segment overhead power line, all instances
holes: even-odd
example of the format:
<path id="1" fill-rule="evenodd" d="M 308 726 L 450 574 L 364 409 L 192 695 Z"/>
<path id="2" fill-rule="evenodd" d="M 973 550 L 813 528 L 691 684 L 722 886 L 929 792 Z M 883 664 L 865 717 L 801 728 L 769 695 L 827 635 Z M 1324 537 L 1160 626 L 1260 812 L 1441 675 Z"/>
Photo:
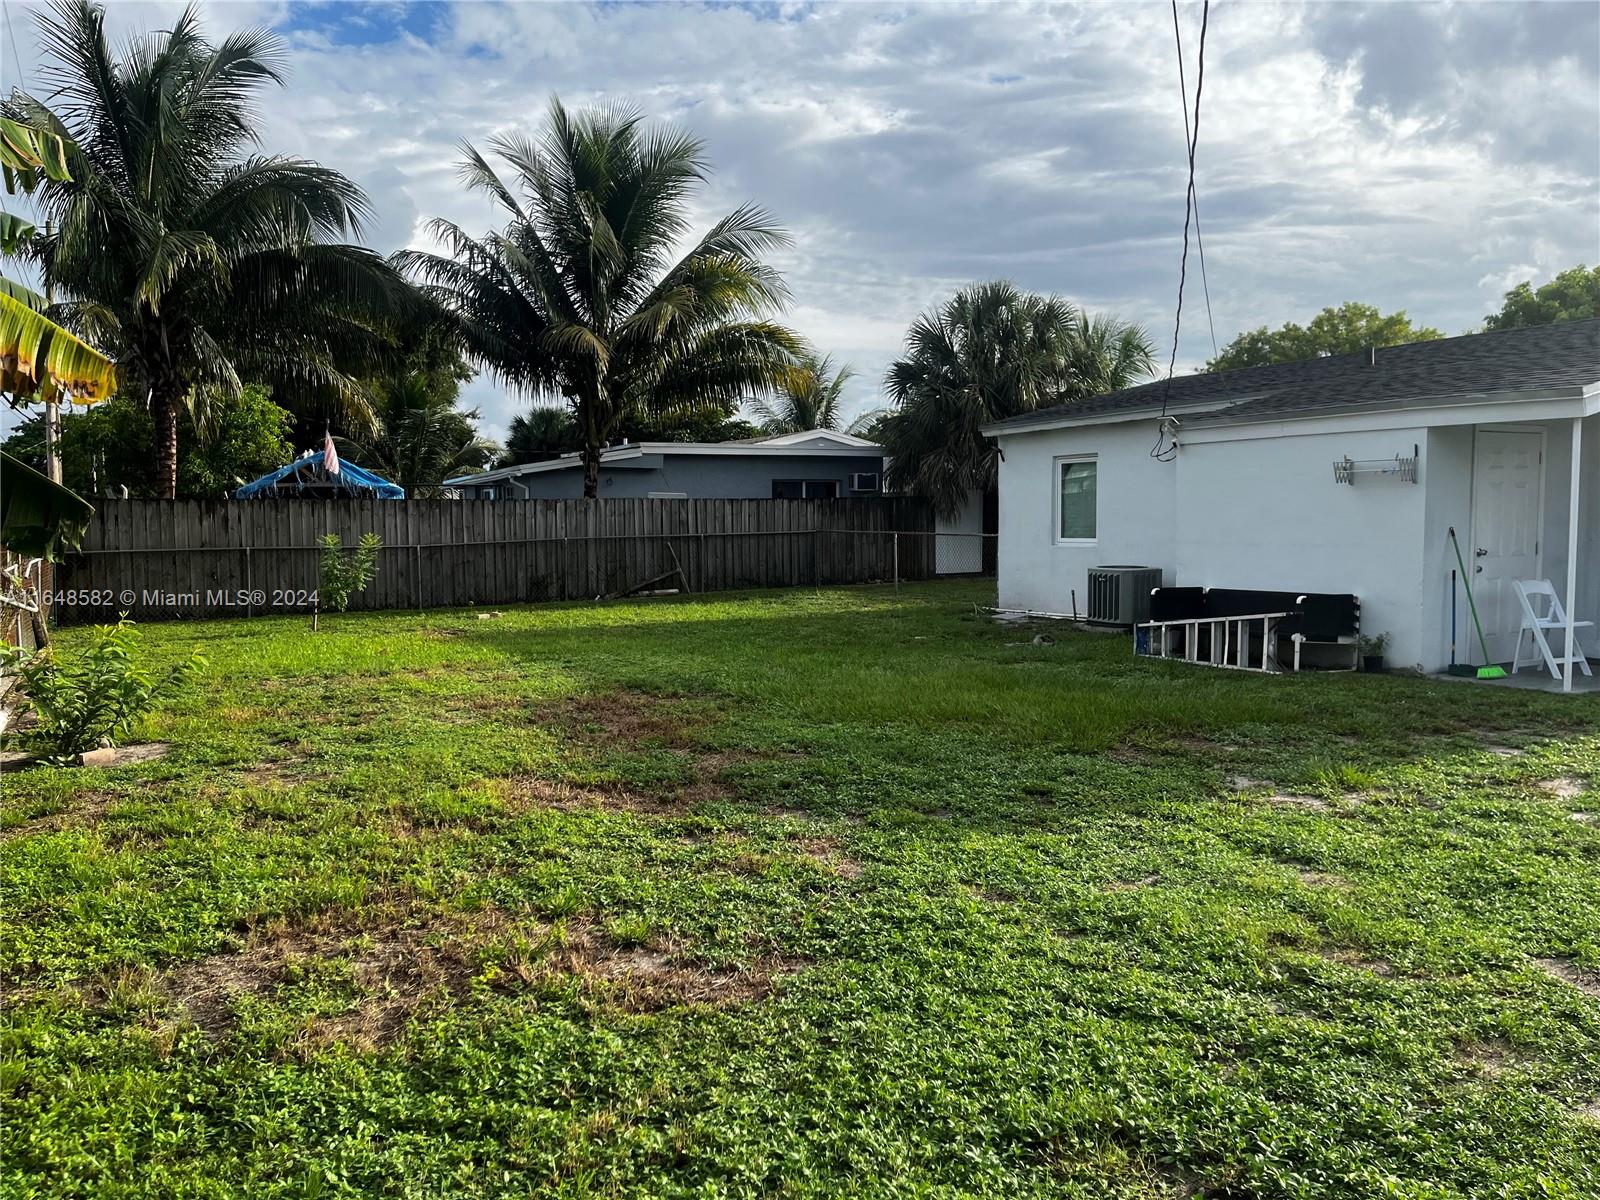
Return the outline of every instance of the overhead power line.
<path id="1" fill-rule="evenodd" d="M 1197 187 L 1191 174 L 1189 195 L 1193 214 L 1196 242 L 1199 258 L 1210 339 L 1214 358 L 1219 354 L 1209 293 L 1209 286 L 1200 215 L 1198 211 Z M 1174 2 L 1175 32 L 1178 49 L 1178 70 L 1183 113 L 1186 145 L 1191 142 L 1191 130 L 1181 37 L 1176 25 L 1176 5 Z M 1203 49 L 1202 45 L 1202 70 L 1203 66 Z M 1198 109 L 1198 94 L 1196 104 Z"/>
<path id="2" fill-rule="evenodd" d="M 12 24 L 11 14 L 8 0 L 0 0 L 0 7 L 3 11 L 8 39 L 11 48 L 13 61 L 17 71 L 17 77 L 12 86 L 17 89 L 23 86 L 25 75 L 17 48 L 18 42 Z"/>
<path id="3" fill-rule="evenodd" d="M 1195 214 L 1195 158 L 1200 129 L 1200 117 L 1204 78 L 1204 57 L 1209 11 L 1209 0 L 1205 0 L 1202 11 L 1202 22 L 1197 57 L 1197 78 L 1192 124 L 1189 119 L 1186 85 L 1183 79 L 1181 34 L 1179 25 L 1176 0 L 1172 0 L 1173 23 L 1179 61 L 1180 85 L 1184 92 L 1184 101 L 1188 167 L 1180 273 L 1169 367 L 1163 387 L 1161 413 L 1156 442 L 1151 451 L 1151 456 L 1164 461 L 1176 455 L 1176 445 L 1165 446 L 1165 434 L 1168 398 L 1175 369 L 1181 325 L 1191 221 Z"/>

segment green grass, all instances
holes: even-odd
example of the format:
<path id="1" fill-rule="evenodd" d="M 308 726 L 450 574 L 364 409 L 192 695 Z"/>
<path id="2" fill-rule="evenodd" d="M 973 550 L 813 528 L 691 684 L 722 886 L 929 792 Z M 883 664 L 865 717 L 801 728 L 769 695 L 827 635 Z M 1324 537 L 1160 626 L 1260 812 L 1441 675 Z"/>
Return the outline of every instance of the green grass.
<path id="1" fill-rule="evenodd" d="M 519 609 L 485 621 L 473 613 L 329 616 L 314 637 L 301 619 L 148 627 L 151 650 L 173 659 L 198 643 L 213 664 L 207 678 L 140 732 L 174 744 L 167 759 L 115 770 L 29 771 L 5 776 L 0 812 L 6 1006 L 0 1024 L 4 1195 L 66 1197 L 1600 1196 L 1600 822 L 1600 710 L 1595 701 L 1388 676 L 1263 677 L 1133 660 L 1126 638 L 1057 631 L 1053 647 L 974 615 L 981 588 L 965 584 Z"/>

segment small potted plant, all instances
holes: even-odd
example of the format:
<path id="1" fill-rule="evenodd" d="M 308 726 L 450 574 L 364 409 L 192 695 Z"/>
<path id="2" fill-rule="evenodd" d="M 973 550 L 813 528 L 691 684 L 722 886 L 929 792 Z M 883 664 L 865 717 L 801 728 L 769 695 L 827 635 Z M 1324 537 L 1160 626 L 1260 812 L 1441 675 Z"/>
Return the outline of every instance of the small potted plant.
<path id="1" fill-rule="evenodd" d="M 1385 632 L 1372 637 L 1360 637 L 1358 643 L 1363 670 L 1367 672 L 1376 672 L 1384 669 L 1384 658 L 1389 640 L 1389 634 Z"/>

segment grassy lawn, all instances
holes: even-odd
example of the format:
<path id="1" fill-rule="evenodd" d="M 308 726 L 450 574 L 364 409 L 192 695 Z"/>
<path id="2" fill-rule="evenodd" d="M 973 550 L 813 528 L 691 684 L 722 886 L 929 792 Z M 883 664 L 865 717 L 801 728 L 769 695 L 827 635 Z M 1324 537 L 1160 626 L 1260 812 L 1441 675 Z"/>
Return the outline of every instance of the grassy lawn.
<path id="1" fill-rule="evenodd" d="M 314 637 L 301 619 L 149 627 L 152 648 L 173 658 L 198 643 L 213 665 L 198 687 L 141 731 L 174 744 L 167 759 L 116 769 L 8 774 L 0 812 L 4 978 L 2 1193 L 20 1196 L 828 1196 L 1600 1196 L 1600 708 L 1594 700 L 1386 677 L 1269 678 L 1131 660 L 1126 638 L 1053 630 L 1055 645 L 976 617 L 966 584 L 517 610 L 331 617 Z"/>

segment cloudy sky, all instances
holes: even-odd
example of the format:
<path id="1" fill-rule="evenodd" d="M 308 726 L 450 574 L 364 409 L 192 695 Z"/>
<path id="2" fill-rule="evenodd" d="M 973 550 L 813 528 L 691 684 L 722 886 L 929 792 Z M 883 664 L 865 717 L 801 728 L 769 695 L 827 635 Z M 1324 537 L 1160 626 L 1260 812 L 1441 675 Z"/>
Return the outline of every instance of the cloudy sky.
<path id="1" fill-rule="evenodd" d="M 425 4 L 339 3 L 205 3 L 210 30 L 269 23 L 290 46 L 289 86 L 269 97 L 265 148 L 335 165 L 366 187 L 378 212 L 366 239 L 382 251 L 426 243 L 421 222 L 437 214 L 482 229 L 492 214 L 454 179 L 455 143 L 537 124 L 552 93 L 571 106 L 622 98 L 704 137 L 715 173 L 698 206 L 701 223 L 748 199 L 772 209 L 796 239 L 780 259 L 794 297 L 787 319 L 822 348 L 858 367 L 851 406 L 868 407 L 912 317 L 967 281 L 1002 277 L 1143 323 L 1169 347 L 1184 210 L 1183 120 L 1170 6 L 1159 4 Z M 1306 318 L 1323 305 L 1359 298 L 1457 333 L 1477 325 L 1513 282 L 1600 259 L 1600 6 L 1593 3 L 1290 5 L 1221 2 L 1210 13 L 1197 178 L 1215 339 L 1222 344 L 1243 328 Z M 35 38 L 29 6 L 8 0 L 2 82 L 38 85 Z M 1199 287 L 1187 294 L 1179 367 L 1199 365 L 1213 346 Z M 468 390 L 495 435 L 528 402 L 479 379 Z M 123 31 L 163 26 L 177 6 L 113 2 L 113 24 Z M 1179 5 L 1191 90 L 1201 8 Z"/>

